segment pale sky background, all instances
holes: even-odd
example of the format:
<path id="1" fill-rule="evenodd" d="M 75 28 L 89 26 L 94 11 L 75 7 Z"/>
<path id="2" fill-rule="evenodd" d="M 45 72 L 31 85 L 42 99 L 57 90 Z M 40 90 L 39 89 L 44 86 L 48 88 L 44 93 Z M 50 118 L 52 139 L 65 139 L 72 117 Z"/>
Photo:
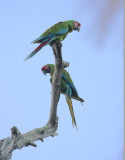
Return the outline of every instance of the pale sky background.
<path id="1" fill-rule="evenodd" d="M 43 143 L 37 140 L 37 148 L 32 147 L 28 147 L 13 152 L 12 160 L 39 160 L 43 159 L 66 160 L 123 160 L 123 0 L 92 0 L 65 0 L 61 1 L 55 0 L 51 1 L 31 0 L 23 1 L 25 0 L 15 1 L 17 0 L 5 1 L 0 0 L 0 47 L 1 54 L 0 67 L 0 112 L 0 140 L 11 135 L 10 127 L 17 126 L 22 134 L 36 128 L 44 126 L 48 120 L 49 116 L 51 99 L 51 94 L 50 75 L 44 76 L 41 71 L 41 67 L 48 63 L 54 63 L 54 57 L 50 46 L 46 46 L 31 59 L 23 63 L 23 59 L 37 47 L 37 44 L 31 44 L 32 41 L 40 36 L 43 32 L 54 24 L 60 21 L 71 20 L 75 20 L 81 23 L 81 32 L 71 32 L 63 42 L 62 52 L 64 60 L 70 62 L 70 67 L 66 69 L 70 74 L 77 89 L 79 94 L 85 101 L 83 107 L 80 102 L 73 100 L 74 109 L 78 130 L 72 127 L 72 123 L 68 107 L 66 103 L 64 95 L 61 95 L 58 107 L 59 126 L 57 132 L 60 136 L 46 138 Z"/>

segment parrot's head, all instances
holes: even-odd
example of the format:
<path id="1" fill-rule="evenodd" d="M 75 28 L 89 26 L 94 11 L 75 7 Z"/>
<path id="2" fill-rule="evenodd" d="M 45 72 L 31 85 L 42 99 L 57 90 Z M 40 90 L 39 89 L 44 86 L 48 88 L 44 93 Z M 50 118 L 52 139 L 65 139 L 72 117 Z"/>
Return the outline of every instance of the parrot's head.
<path id="1" fill-rule="evenodd" d="M 79 32 L 80 30 L 81 24 L 79 22 L 75 21 L 73 23 L 74 25 L 73 30 L 75 30 Z"/>
<path id="2" fill-rule="evenodd" d="M 64 23 L 67 23 L 69 27 L 69 32 L 72 32 L 72 30 L 80 31 L 81 24 L 78 22 L 74 20 L 67 20 L 69 21 L 64 21 Z"/>
<path id="3" fill-rule="evenodd" d="M 42 73 L 43 71 L 43 74 L 47 75 L 45 74 L 47 73 L 53 74 L 54 73 L 54 69 L 55 65 L 53 64 L 48 64 L 44 65 L 41 69 Z"/>
<path id="4" fill-rule="evenodd" d="M 50 66 L 48 65 L 46 65 L 42 67 L 41 70 L 43 73 L 44 74 L 46 75 L 46 73 L 50 73 Z"/>

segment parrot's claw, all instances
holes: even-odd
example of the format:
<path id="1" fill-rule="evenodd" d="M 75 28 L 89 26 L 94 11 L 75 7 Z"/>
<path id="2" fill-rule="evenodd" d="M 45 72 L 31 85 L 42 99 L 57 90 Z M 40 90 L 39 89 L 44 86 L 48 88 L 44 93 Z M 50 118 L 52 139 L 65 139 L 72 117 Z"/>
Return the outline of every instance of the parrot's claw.
<path id="1" fill-rule="evenodd" d="M 58 44 L 56 45 L 61 48 L 62 46 L 61 40 L 60 42 L 57 38 L 57 40 L 53 40 L 49 45 L 52 47 L 54 44 Z"/>
<path id="2" fill-rule="evenodd" d="M 62 44 L 59 40 L 58 44 L 58 48 L 59 46 L 61 49 L 62 45 Z"/>
<path id="3" fill-rule="evenodd" d="M 57 40 L 55 40 L 55 42 L 58 46 L 59 47 L 61 48 L 62 46 L 61 40 L 60 42 L 57 38 Z"/>

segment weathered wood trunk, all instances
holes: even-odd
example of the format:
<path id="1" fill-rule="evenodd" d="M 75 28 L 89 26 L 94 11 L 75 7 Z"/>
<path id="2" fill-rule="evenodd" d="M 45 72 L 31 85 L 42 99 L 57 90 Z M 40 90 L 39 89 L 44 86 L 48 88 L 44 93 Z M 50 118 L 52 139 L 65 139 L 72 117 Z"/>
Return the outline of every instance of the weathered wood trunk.
<path id="1" fill-rule="evenodd" d="M 10 160 L 12 155 L 12 152 L 16 149 L 20 149 L 22 148 L 30 145 L 36 147 L 36 143 L 35 145 L 34 141 L 41 140 L 43 143 L 44 138 L 51 136 L 53 137 L 59 134 L 56 133 L 58 126 L 57 107 L 60 96 L 60 92 L 61 86 L 60 81 L 61 77 L 62 69 L 69 66 L 69 64 L 68 62 L 64 62 L 62 59 L 61 47 L 62 47 L 61 43 L 58 41 L 57 41 L 53 44 L 51 44 L 55 58 L 55 68 L 54 75 L 52 83 L 52 88 L 51 103 L 50 114 L 49 119 L 47 123 L 44 127 L 38 128 L 35 129 L 26 133 L 22 134 L 21 133 L 15 125 L 11 130 L 11 137 L 12 138 L 8 137 L 2 140 L 0 140 L 0 160 Z"/>

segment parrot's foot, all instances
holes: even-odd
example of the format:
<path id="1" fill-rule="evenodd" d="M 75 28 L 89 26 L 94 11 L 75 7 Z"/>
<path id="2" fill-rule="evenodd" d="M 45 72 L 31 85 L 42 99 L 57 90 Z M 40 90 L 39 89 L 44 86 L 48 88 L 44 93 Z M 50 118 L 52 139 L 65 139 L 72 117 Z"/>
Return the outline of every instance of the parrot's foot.
<path id="1" fill-rule="evenodd" d="M 59 45 L 57 46 L 61 48 L 62 46 L 62 44 L 59 40 L 57 44 Z"/>
<path id="2" fill-rule="evenodd" d="M 56 42 L 57 46 L 61 48 L 62 46 L 62 45 L 61 41 L 57 39 Z"/>
<path id="3" fill-rule="evenodd" d="M 69 67 L 69 64 L 71 63 L 63 61 L 63 68 Z"/>
<path id="4" fill-rule="evenodd" d="M 61 40 L 60 42 L 58 39 L 53 41 L 50 43 L 51 48 L 54 44 L 58 44 L 56 45 L 61 48 L 62 46 Z"/>

